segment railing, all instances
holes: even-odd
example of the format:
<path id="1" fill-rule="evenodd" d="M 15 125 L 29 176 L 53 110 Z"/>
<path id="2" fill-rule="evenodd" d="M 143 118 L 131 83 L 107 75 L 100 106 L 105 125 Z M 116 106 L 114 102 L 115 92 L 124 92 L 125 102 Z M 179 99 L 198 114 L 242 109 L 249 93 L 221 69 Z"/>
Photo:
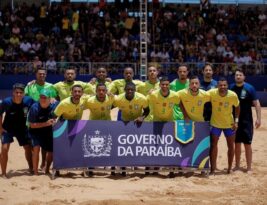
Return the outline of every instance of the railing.
<path id="1" fill-rule="evenodd" d="M 41 63 L 37 66 L 32 62 L 0 62 L 0 74 L 33 74 L 37 68 L 42 66 L 46 68 L 49 74 L 63 74 L 65 69 L 69 67 L 74 67 L 79 75 L 89 75 L 93 74 L 96 69 L 100 67 L 105 67 L 108 71 L 109 74 L 122 74 L 125 67 L 132 67 L 136 76 L 140 74 L 139 64 L 130 62 L 58 62 L 53 66 L 47 66 L 44 61 L 41 66 Z M 233 74 L 236 68 L 242 68 L 246 70 L 249 75 L 267 75 L 267 63 L 259 62 L 255 62 L 251 64 L 222 63 L 214 63 L 214 73 L 218 75 L 222 75 L 227 76 Z M 148 65 L 152 64 L 159 68 L 161 75 L 166 75 L 175 73 L 180 63 L 170 62 L 149 62 Z M 205 62 L 190 63 L 186 63 L 190 69 L 191 74 L 201 74 Z"/>

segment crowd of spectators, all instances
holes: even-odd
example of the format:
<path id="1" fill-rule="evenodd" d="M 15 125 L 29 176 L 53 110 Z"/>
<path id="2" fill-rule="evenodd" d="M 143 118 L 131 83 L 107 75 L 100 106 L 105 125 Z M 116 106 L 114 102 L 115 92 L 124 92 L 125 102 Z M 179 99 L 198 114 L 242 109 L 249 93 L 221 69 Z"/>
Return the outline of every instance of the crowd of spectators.
<path id="1" fill-rule="evenodd" d="M 100 4 L 87 4 L 53 3 L 49 6 L 43 3 L 39 6 L 23 3 L 12 9 L 8 7 L 2 9 L 0 17 L 0 62 L 32 62 L 32 66 L 22 72 L 30 72 L 39 66 L 46 66 L 49 72 L 62 72 L 69 62 L 138 62 L 139 56 L 139 39 L 144 37 L 139 33 L 138 0 L 133 4 L 120 4 L 118 0 L 113 4 L 106 4 L 102 0 Z M 209 5 L 206 9 L 201 9 L 197 6 L 172 4 L 167 6 L 157 5 L 149 5 L 148 30 L 148 58 L 150 62 L 171 63 L 180 63 L 185 62 L 194 63 L 196 69 L 200 69 L 206 61 L 217 63 L 229 63 L 238 66 L 246 66 L 251 74 L 264 74 L 264 63 L 267 58 L 267 10 L 263 10 L 258 7 L 242 9 L 235 5 L 223 6 Z M 218 67 L 217 72 L 224 72 L 223 67 Z"/>

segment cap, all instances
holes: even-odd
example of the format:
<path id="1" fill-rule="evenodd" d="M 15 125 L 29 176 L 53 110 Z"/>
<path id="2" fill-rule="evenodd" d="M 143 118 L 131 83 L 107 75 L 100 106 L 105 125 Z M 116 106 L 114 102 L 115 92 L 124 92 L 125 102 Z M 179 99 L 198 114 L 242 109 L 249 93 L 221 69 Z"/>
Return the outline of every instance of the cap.
<path id="1" fill-rule="evenodd" d="M 50 98 L 51 96 L 50 91 L 46 89 L 43 89 L 42 91 L 41 89 L 40 96 L 44 96 Z"/>

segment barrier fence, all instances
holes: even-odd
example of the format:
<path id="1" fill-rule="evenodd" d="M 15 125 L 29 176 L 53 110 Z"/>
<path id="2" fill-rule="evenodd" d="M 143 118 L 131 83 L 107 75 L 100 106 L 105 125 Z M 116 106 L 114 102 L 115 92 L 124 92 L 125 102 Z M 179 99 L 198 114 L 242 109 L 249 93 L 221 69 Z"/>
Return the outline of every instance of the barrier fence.
<path id="1" fill-rule="evenodd" d="M 88 120 L 70 121 L 65 120 L 57 123 L 54 127 L 53 144 L 54 142 L 53 170 L 80 168 L 116 166 L 121 167 L 148 167 L 150 166 L 178 168 L 178 167 L 191 168 L 208 171 L 209 165 L 209 158 L 210 138 L 209 123 L 205 122 L 195 122 L 185 123 L 184 121 L 168 122 L 144 122 L 141 124 L 136 124 L 132 122 L 127 123 L 119 121 L 92 121 Z"/>
<path id="2" fill-rule="evenodd" d="M 44 62 L 43 62 L 37 66 L 32 62 L 0 62 L 0 73 L 5 74 L 33 74 L 38 67 L 43 67 L 47 69 L 49 73 L 54 74 L 63 74 L 64 70 L 68 67 L 72 67 L 77 69 L 78 74 L 83 75 L 92 75 L 97 68 L 101 67 L 105 67 L 110 75 L 115 74 L 122 74 L 124 68 L 129 66 L 133 68 L 136 76 L 140 74 L 140 67 L 138 63 L 130 62 L 54 62 L 53 66 L 49 66 Z M 249 64 L 223 63 L 214 63 L 214 68 L 215 74 L 220 75 L 228 76 L 233 74 L 236 68 L 243 68 L 247 71 L 248 75 L 263 75 L 267 74 L 267 64 L 262 61 Z M 170 62 L 148 62 L 148 65 L 153 64 L 157 66 L 162 74 L 169 74 L 176 73 L 176 70 L 180 63 Z M 188 62 L 189 70 L 194 74 L 200 74 L 203 66 L 205 65 L 205 62 Z"/>

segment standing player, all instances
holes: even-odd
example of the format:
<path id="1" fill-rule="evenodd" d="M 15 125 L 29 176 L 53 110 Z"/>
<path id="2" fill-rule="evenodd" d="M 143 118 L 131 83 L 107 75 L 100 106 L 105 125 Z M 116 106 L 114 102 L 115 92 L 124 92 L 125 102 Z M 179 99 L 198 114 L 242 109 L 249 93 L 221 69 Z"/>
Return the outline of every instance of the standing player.
<path id="1" fill-rule="evenodd" d="M 158 69 L 154 66 L 150 66 L 148 69 L 148 79 L 147 81 L 142 83 L 139 87 L 137 91 L 138 92 L 144 95 L 144 96 L 148 96 L 150 94 L 154 91 L 159 89 Z M 152 121 L 153 115 L 152 117 L 153 110 L 152 112 L 152 107 L 149 105 L 150 112 L 148 116 L 147 116 L 145 120 L 148 121 Z"/>
<path id="2" fill-rule="evenodd" d="M 40 93 L 40 98 L 38 103 L 33 104 L 29 111 L 28 117 L 29 127 L 29 134 L 31 138 L 32 142 L 33 150 L 33 170 L 35 175 L 38 175 L 38 167 L 40 147 L 46 152 L 45 162 L 46 166 L 45 169 L 45 173 L 48 174 L 53 158 L 53 131 L 52 126 L 55 122 L 52 114 L 57 103 L 51 104 L 50 102 L 51 94 L 49 90 L 43 89 Z"/>
<path id="3" fill-rule="evenodd" d="M 109 87 L 111 83 L 111 79 L 109 78 L 107 78 L 108 73 L 107 72 L 106 68 L 102 67 L 101 67 L 97 69 L 95 74 L 96 76 L 96 78 L 92 78 L 90 81 L 90 83 L 93 87 L 93 90 L 96 90 L 96 87 L 98 83 L 102 83 L 105 84 L 107 89 L 109 89 Z"/>
<path id="4" fill-rule="evenodd" d="M 50 94 L 52 98 L 56 98 L 57 94 L 56 95 L 56 91 L 53 86 L 53 85 L 45 81 L 46 79 L 47 73 L 46 69 L 42 68 L 38 68 L 36 72 L 36 80 L 30 82 L 25 88 L 25 95 L 29 96 L 36 101 L 39 101 L 40 93 L 43 89 L 49 90 Z M 42 156 L 41 169 L 43 169 L 45 167 L 46 155 L 45 151 L 42 148 Z"/>
<path id="5" fill-rule="evenodd" d="M 228 90 L 228 84 L 226 78 L 220 78 L 218 82 L 218 89 L 213 89 L 207 92 L 210 94 L 212 107 L 212 112 L 210 124 L 211 124 L 211 157 L 210 155 L 211 161 L 211 174 L 215 173 L 217 157 L 218 149 L 218 141 L 222 131 L 223 131 L 226 138 L 228 150 L 228 168 L 227 173 L 231 173 L 232 164 L 234 156 L 234 148 L 235 132 L 238 126 L 238 119 L 240 110 L 239 101 L 237 95 L 232 91 Z M 235 121 L 232 114 L 233 106 L 235 107 L 234 111 Z"/>
<path id="6" fill-rule="evenodd" d="M 46 79 L 47 73 L 46 69 L 42 68 L 38 68 L 36 72 L 36 80 L 30 82 L 25 88 L 25 95 L 29 96 L 36 101 L 38 101 L 40 96 L 40 92 L 44 89 L 49 90 L 50 94 L 51 92 L 51 97 L 56 97 L 56 93 L 55 89 L 54 89 L 52 84 L 45 81 Z"/>
<path id="7" fill-rule="evenodd" d="M 206 91 L 208 91 L 208 90 L 216 88 L 218 83 L 217 82 L 217 81 L 213 79 L 213 69 L 212 64 L 208 63 L 207 62 L 203 68 L 203 81 L 202 79 L 200 89 L 202 89 Z"/>
<path id="8" fill-rule="evenodd" d="M 143 122 L 144 118 L 149 114 L 148 102 L 145 96 L 141 94 L 136 92 L 136 85 L 132 82 L 127 82 L 125 86 L 125 93 L 119 94 L 121 95 L 116 96 L 113 104 L 116 108 L 117 106 L 121 112 L 121 117 L 122 121 L 126 122 L 130 121 L 134 121 L 138 123 Z M 122 172 L 122 175 L 124 176 L 127 174 L 124 172 Z M 126 169 L 123 166 L 122 169 Z M 114 172 L 112 172 L 112 175 L 114 175 Z M 114 169 L 114 167 L 111 168 Z"/>
<path id="9" fill-rule="evenodd" d="M 177 91 L 176 92 L 185 88 L 187 88 L 189 87 L 188 72 L 189 74 L 188 68 L 186 64 L 182 64 L 178 66 L 177 73 L 179 78 L 174 80 L 170 85 L 170 90 L 175 91 Z M 174 120 L 180 120 L 184 119 L 183 113 L 182 113 L 181 109 L 177 103 L 174 107 L 174 109 L 173 116 Z"/>
<path id="10" fill-rule="evenodd" d="M 133 82 L 136 86 L 136 87 L 138 91 L 139 87 L 142 83 L 141 81 L 137 80 L 133 80 L 134 74 L 134 72 L 132 68 L 130 67 L 126 67 L 123 73 L 124 79 L 122 79 L 114 80 L 110 85 L 110 92 L 113 94 L 117 94 L 117 95 L 121 94 L 125 92 L 125 89 L 126 83 L 131 82 Z"/>
<path id="11" fill-rule="evenodd" d="M 235 84 L 232 84 L 230 88 L 232 90 L 236 93 L 240 101 L 240 108 L 241 108 L 239 117 L 238 128 L 236 133 L 235 146 L 235 155 L 236 165 L 235 170 L 240 169 L 241 145 L 242 142 L 245 148 L 245 152 L 247 167 L 247 173 L 251 172 L 252 156 L 252 149 L 251 145 L 253 136 L 253 125 L 252 110 L 251 108 L 254 104 L 257 118 L 255 122 L 255 128 L 259 128 L 261 124 L 261 106 L 259 101 L 257 97 L 255 88 L 251 85 L 245 82 L 245 73 L 240 69 L 235 70 Z"/>
<path id="12" fill-rule="evenodd" d="M 92 120 L 111 120 L 111 117 L 110 112 L 112 108 L 114 100 L 114 97 L 112 96 L 108 96 L 107 93 L 107 88 L 105 84 L 103 83 L 98 83 L 96 86 L 96 95 L 89 98 L 86 104 L 86 108 L 90 109 L 90 115 L 89 119 Z"/>
<path id="13" fill-rule="evenodd" d="M 14 141 L 12 137 L 16 137 L 21 147 L 22 145 L 25 151 L 25 156 L 29 166 L 29 170 L 32 171 L 32 158 L 31 147 L 27 132 L 26 119 L 28 111 L 34 102 L 34 100 L 28 96 L 24 96 L 24 92 L 25 86 L 19 83 L 13 84 L 13 90 L 12 97 L 5 98 L 2 102 L 0 108 L 0 134 L 2 135 L 1 160 L 2 177 L 7 178 L 7 174 L 6 172 L 8 159 L 8 155 L 10 144 Z M 2 123 L 3 114 L 5 113 L 4 121 Z"/>
<path id="14" fill-rule="evenodd" d="M 86 103 L 88 99 L 88 97 L 86 96 L 82 96 L 83 94 L 83 88 L 81 85 L 77 84 L 71 88 L 71 97 L 68 97 L 60 102 L 56 108 L 54 112 L 54 113 L 57 117 L 61 117 L 66 120 L 79 120 L 82 118 L 83 112 L 86 108 Z"/>
<path id="15" fill-rule="evenodd" d="M 75 81 L 76 76 L 76 72 L 74 68 L 67 68 L 65 71 L 64 76 L 65 80 L 54 84 L 54 87 L 60 100 L 61 101 L 71 96 L 71 88 L 75 85 L 80 85 L 82 88 L 84 92 L 83 93 L 90 95 L 95 93 L 91 84 L 80 81 Z"/>
<path id="16" fill-rule="evenodd" d="M 160 82 L 160 89 L 153 92 L 148 96 L 148 100 L 149 104 L 152 108 L 153 121 L 157 121 L 164 122 L 172 121 L 174 120 L 173 116 L 174 108 L 173 110 L 174 105 L 175 105 L 179 104 L 180 100 L 178 94 L 170 89 L 170 82 L 168 78 L 166 77 L 161 77 Z"/>
<path id="17" fill-rule="evenodd" d="M 153 92 L 148 96 L 148 102 L 151 109 L 152 122 L 153 121 L 166 122 L 174 120 L 173 116 L 174 108 L 175 105 L 179 104 L 180 100 L 178 94 L 175 92 L 170 90 L 170 82 L 168 78 L 164 76 L 160 78 L 160 89 Z M 174 177 L 174 173 L 170 171 L 170 177 Z M 148 170 L 148 168 L 145 169 Z M 148 174 L 148 172 L 145 173 Z"/>
<path id="18" fill-rule="evenodd" d="M 151 93 L 155 90 L 159 89 L 159 84 L 158 73 L 158 69 L 154 66 L 150 66 L 148 69 L 148 80 L 140 84 L 137 91 L 145 96 L 149 95 Z"/>
<path id="19" fill-rule="evenodd" d="M 217 87 L 217 81 L 213 79 L 213 69 L 212 64 L 208 63 L 207 62 L 203 68 L 203 81 L 202 79 L 200 89 L 207 91 L 211 89 L 213 89 Z M 205 121 L 210 121 L 212 108 L 210 102 L 207 102 L 204 109 L 204 117 Z"/>
<path id="20" fill-rule="evenodd" d="M 204 122 L 204 116 L 203 118 L 204 111 L 204 107 L 207 102 L 210 102 L 210 98 L 209 94 L 206 93 L 206 91 L 199 89 L 200 85 L 200 81 L 198 77 L 193 75 L 190 79 L 189 87 L 188 89 L 184 89 L 180 91 L 177 93 L 180 98 L 181 103 L 180 104 L 180 105 L 182 109 L 183 113 L 186 120 L 191 120 L 199 122 Z"/>

